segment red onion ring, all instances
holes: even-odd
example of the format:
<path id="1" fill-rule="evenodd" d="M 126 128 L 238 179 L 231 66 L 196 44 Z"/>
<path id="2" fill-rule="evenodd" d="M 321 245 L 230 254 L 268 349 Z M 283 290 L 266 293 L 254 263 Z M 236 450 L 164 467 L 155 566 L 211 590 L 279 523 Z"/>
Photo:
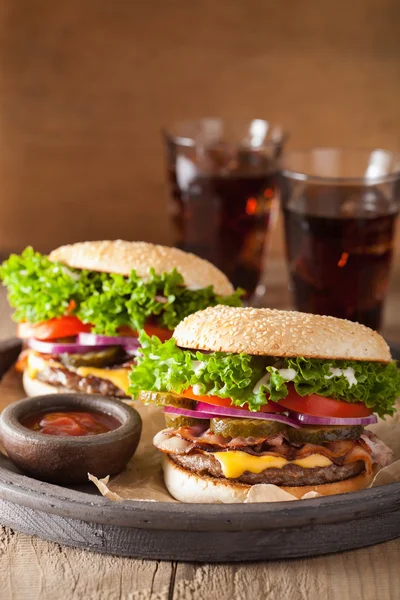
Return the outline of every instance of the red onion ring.
<path id="1" fill-rule="evenodd" d="M 374 414 L 366 417 L 355 418 L 348 418 L 326 417 L 314 416 L 293 411 L 289 411 L 290 418 L 294 420 L 297 424 L 304 425 L 330 425 L 335 426 L 368 425 L 377 423 L 377 418 Z"/>
<path id="2" fill-rule="evenodd" d="M 60 343 L 48 342 L 31 338 L 27 339 L 27 346 L 32 349 L 40 353 L 45 354 L 54 354 L 56 355 L 64 353 L 73 354 L 82 354 L 95 351 L 96 349 L 100 350 L 105 348 L 105 346 L 98 346 L 98 347 L 83 345 L 79 343 Z"/>
<path id="3" fill-rule="evenodd" d="M 163 412 L 167 414 L 171 414 L 189 417 L 197 419 L 211 419 L 214 415 L 206 413 L 199 414 L 199 412 L 195 410 L 183 409 L 171 406 L 166 406 Z"/>
<path id="4" fill-rule="evenodd" d="M 78 336 L 78 342 L 83 345 L 90 346 L 98 346 L 117 345 L 127 347 L 131 350 L 139 348 L 140 344 L 137 337 L 129 336 L 109 336 L 90 333 L 80 333 Z"/>

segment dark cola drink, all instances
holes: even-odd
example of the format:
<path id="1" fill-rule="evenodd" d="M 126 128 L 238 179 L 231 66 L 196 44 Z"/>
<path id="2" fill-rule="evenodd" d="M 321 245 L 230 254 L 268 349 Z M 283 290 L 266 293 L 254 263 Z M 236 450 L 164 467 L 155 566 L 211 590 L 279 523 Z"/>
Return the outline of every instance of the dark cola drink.
<path id="1" fill-rule="evenodd" d="M 360 322 L 374 329 L 380 329 L 383 304 L 387 292 L 398 208 L 386 190 L 376 187 L 341 186 L 325 187 L 318 184 L 305 187 L 297 197 L 284 199 L 284 214 L 287 254 L 291 281 L 296 307 L 300 311 L 334 316 Z"/>
<path id="2" fill-rule="evenodd" d="M 276 208 L 277 175 L 285 136 L 280 128 L 260 119 L 227 122 L 217 117 L 178 123 L 172 132 L 165 132 L 170 199 L 169 210 L 174 232 L 174 242 L 177 247 L 196 254 L 210 261 L 223 271 L 235 286 L 245 289 L 248 297 L 252 296 L 261 278 L 269 234 Z"/>
<path id="3" fill-rule="evenodd" d="M 223 271 L 235 286 L 244 288 L 249 296 L 253 293 L 260 279 L 268 236 L 276 205 L 276 173 L 274 165 L 269 165 L 267 160 L 249 152 L 241 152 L 240 163 L 235 160 L 224 168 L 219 165 L 205 173 L 193 168 L 191 177 L 187 165 L 188 177 L 182 176 L 185 163 L 170 168 L 169 175 L 171 190 L 170 210 L 175 236 L 175 243 L 179 248 L 196 254 L 210 261 Z"/>

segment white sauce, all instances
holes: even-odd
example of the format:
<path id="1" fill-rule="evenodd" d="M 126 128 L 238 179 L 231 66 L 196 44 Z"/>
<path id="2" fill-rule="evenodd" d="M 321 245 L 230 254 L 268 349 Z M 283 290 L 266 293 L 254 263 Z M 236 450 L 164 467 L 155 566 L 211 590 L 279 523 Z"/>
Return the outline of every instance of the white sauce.
<path id="1" fill-rule="evenodd" d="M 330 371 L 332 375 L 328 376 L 325 376 L 326 379 L 330 379 L 334 377 L 338 377 L 342 376 L 342 370 L 338 368 L 336 368 L 330 367 Z"/>
<path id="2" fill-rule="evenodd" d="M 354 373 L 355 373 L 353 368 L 349 367 L 343 371 L 343 376 L 346 377 L 350 387 L 353 385 L 357 385 L 357 383 L 358 383 Z"/>
<path id="3" fill-rule="evenodd" d="M 266 385 L 271 375 L 272 374 L 268 373 L 262 377 L 255 385 L 253 389 L 253 393 L 258 393 L 262 385 Z"/>
<path id="4" fill-rule="evenodd" d="M 331 375 L 327 376 L 325 376 L 326 379 L 330 379 L 334 377 L 341 377 L 341 376 L 345 377 L 350 387 L 357 384 L 357 380 L 354 373 L 355 373 L 353 368 L 349 367 L 345 369 L 342 369 L 331 367 L 330 368 Z"/>
<path id="5" fill-rule="evenodd" d="M 202 394 L 201 389 L 201 385 L 199 384 L 195 384 L 192 389 L 193 389 L 193 393 L 198 396 L 201 396 Z"/>
<path id="6" fill-rule="evenodd" d="M 196 361 L 192 361 L 192 367 L 195 374 L 198 374 L 206 364 L 204 361 L 200 361 L 194 360 Z"/>
<path id="7" fill-rule="evenodd" d="M 286 381 L 291 381 L 295 379 L 297 372 L 293 369 L 275 369 L 273 366 L 273 370 L 278 372 L 281 377 Z M 257 393 L 263 385 L 267 385 L 268 382 L 272 374 L 268 373 L 262 377 L 255 385 L 253 389 L 253 393 Z"/>
<path id="8" fill-rule="evenodd" d="M 279 369 L 278 371 L 282 378 L 288 381 L 290 381 L 294 380 L 297 374 L 297 373 L 294 369 L 290 368 L 288 369 Z"/>

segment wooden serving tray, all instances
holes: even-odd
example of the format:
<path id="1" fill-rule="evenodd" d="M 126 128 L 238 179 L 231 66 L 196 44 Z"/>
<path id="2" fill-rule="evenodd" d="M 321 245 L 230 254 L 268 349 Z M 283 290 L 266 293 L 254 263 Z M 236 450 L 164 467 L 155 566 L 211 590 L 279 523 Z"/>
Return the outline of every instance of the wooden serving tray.
<path id="1" fill-rule="evenodd" d="M 400 537 L 400 482 L 353 493 L 302 501 L 252 504 L 215 505 L 125 501 L 120 503 L 114 503 L 97 494 L 94 486 L 71 489 L 45 483 L 23 476 L 5 455 L 0 455 L 0 522 L 17 530 L 59 543 L 104 553 L 147 559 L 214 562 L 231 561 L 248 561 L 310 556 L 363 547 Z M 21 346 L 17 340 L 0 343 L 0 377 L 4 375 L 15 360 Z"/>

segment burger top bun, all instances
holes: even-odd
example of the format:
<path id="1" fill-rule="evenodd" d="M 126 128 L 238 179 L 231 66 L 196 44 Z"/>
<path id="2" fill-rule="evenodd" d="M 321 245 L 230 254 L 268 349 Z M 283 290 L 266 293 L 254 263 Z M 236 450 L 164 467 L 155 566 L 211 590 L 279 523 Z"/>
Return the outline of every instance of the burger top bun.
<path id="1" fill-rule="evenodd" d="M 378 333 L 363 325 L 334 317 L 308 314 L 299 312 L 268 309 L 238 308 L 219 305 L 195 313 L 187 317 L 176 327 L 173 336 L 178 346 L 192 349 L 282 357 L 302 357 L 328 359 L 342 359 L 362 361 L 390 362 L 392 359 L 388 345 Z"/>
<path id="2" fill-rule="evenodd" d="M 52 251 L 49 256 L 50 261 L 62 263 L 73 268 L 119 274 L 128 276 L 133 269 L 143 280 L 149 275 L 149 271 L 152 267 L 158 275 L 176 268 L 183 277 L 185 285 L 188 289 L 195 290 L 213 285 L 216 293 L 223 296 L 232 294 L 235 289 L 224 274 L 216 267 L 207 261 L 193 254 L 185 252 L 176 248 L 157 245 L 145 242 L 131 242 L 120 240 L 114 241 L 91 241 L 62 246 Z"/>

